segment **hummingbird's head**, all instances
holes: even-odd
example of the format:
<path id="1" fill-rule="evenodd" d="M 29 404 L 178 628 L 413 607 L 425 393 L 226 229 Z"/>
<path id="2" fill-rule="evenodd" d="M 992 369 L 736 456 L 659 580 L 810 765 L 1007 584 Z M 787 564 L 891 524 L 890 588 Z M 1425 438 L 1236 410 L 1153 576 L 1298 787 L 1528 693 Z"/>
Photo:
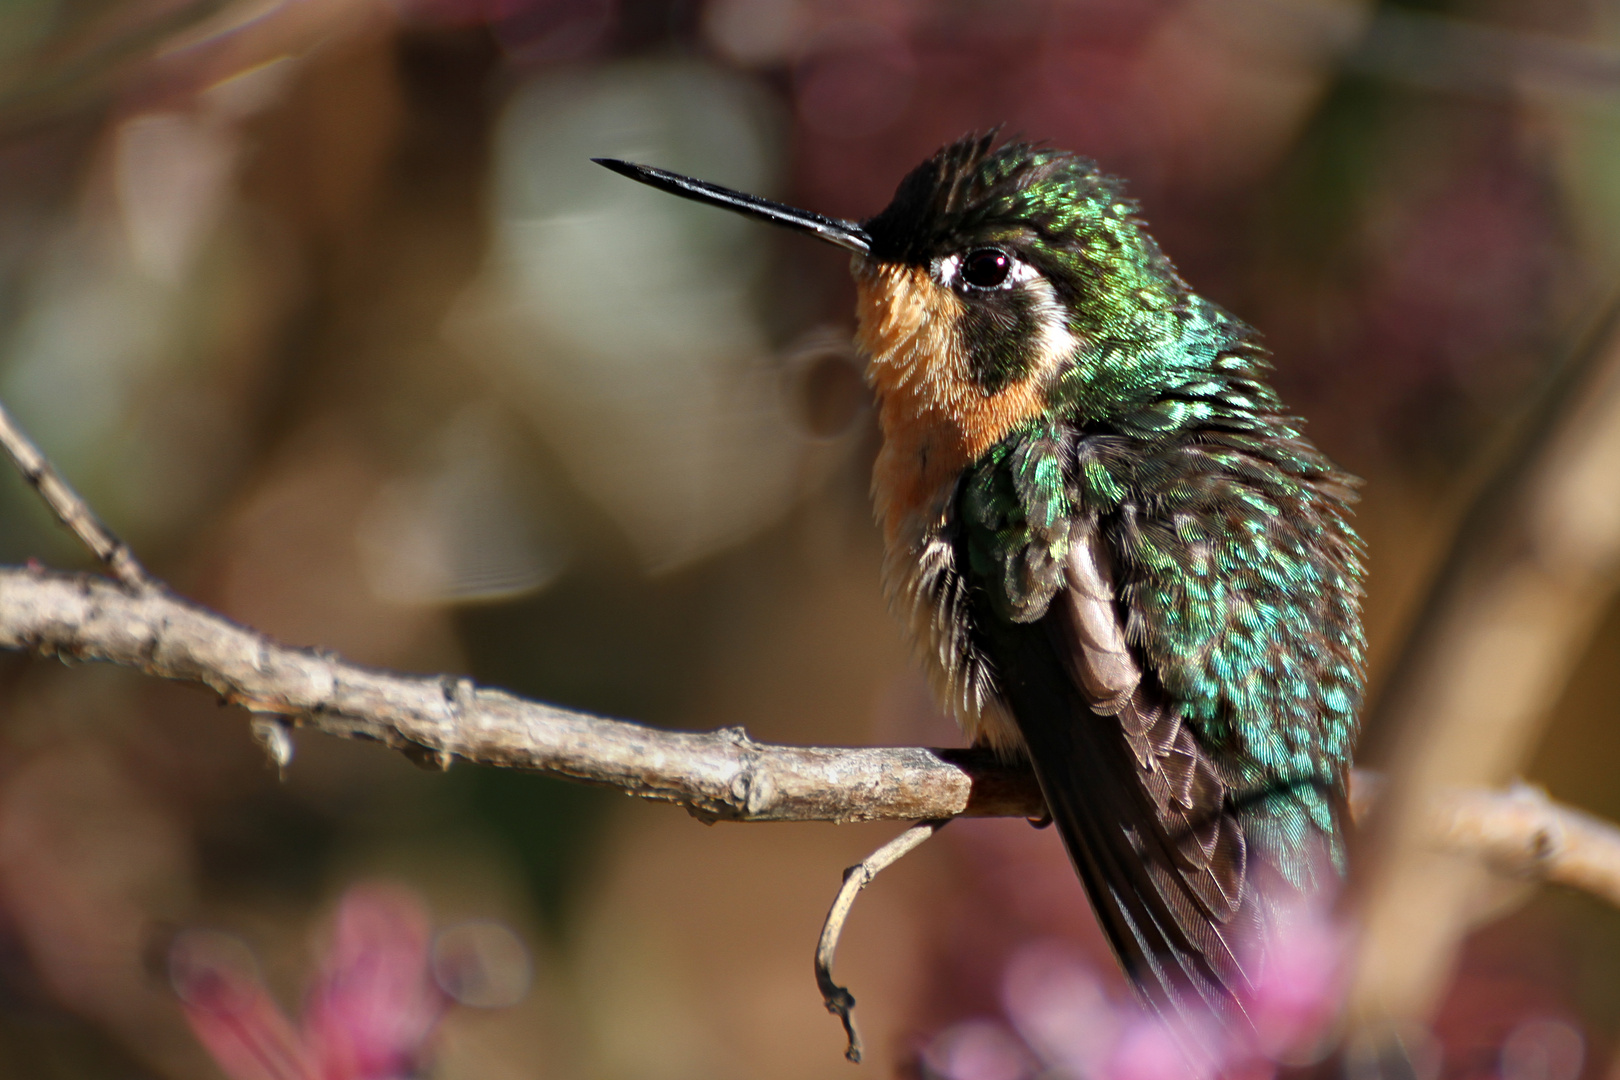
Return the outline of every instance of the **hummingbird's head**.
<path id="1" fill-rule="evenodd" d="M 912 405 L 957 412 L 991 403 L 997 429 L 1043 408 L 1060 380 L 1077 389 L 1082 411 L 1107 413 L 1109 400 L 1152 385 L 1151 356 L 1175 329 L 1175 308 L 1189 292 L 1139 220 L 1117 181 L 1102 174 L 1093 162 L 1072 154 L 1019 142 L 994 147 L 995 132 L 965 137 L 941 149 L 902 179 L 888 208 L 861 223 L 833 219 L 655 169 L 607 159 L 596 159 L 610 169 L 665 190 L 809 233 L 851 251 L 858 294 L 858 342 L 869 359 L 869 377 L 880 394 L 924 387 L 930 399 Z"/>
<path id="2" fill-rule="evenodd" d="M 966 137 L 941 149 L 902 179 L 889 206 L 862 225 L 870 239 L 867 253 L 854 267 L 861 294 L 863 343 L 875 360 L 884 354 L 888 337 L 866 316 L 893 307 L 897 298 L 929 308 L 930 321 L 946 323 L 970 378 L 984 394 L 995 394 L 1030 379 L 1049 385 L 1062 375 L 1086 385 L 1111 380 L 1107 359 L 1163 336 L 1173 307 L 1188 291 L 1135 214 L 1118 181 L 1102 174 L 1090 159 L 1017 141 L 995 149 L 993 133 Z"/>

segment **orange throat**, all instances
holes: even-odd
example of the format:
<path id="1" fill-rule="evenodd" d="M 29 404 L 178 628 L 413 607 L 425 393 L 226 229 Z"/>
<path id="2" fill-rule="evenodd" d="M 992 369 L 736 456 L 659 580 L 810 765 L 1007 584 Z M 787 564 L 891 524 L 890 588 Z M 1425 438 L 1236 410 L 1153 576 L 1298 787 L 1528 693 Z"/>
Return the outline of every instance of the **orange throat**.
<path id="1" fill-rule="evenodd" d="M 912 551 L 944 522 L 957 477 L 1018 424 L 1039 413 L 1045 404 L 1038 378 L 1033 375 L 988 395 L 973 377 L 972 364 L 960 332 L 964 303 L 953 291 L 934 282 L 925 268 L 856 258 L 854 268 L 857 290 L 857 345 L 868 359 L 867 377 L 878 398 L 883 445 L 874 467 L 873 496 L 890 558 Z"/>
<path id="2" fill-rule="evenodd" d="M 964 301 L 920 268 L 856 258 L 853 266 L 858 292 L 857 344 L 867 358 L 867 377 L 878 398 L 883 444 L 875 463 L 872 492 L 885 543 L 883 575 L 891 606 L 908 627 L 938 699 L 957 716 L 970 740 L 1010 753 L 1022 743 L 1016 726 L 994 689 L 994 680 L 971 654 L 952 592 L 938 575 L 953 559 L 942 533 L 959 476 L 996 443 L 1044 408 L 1043 370 L 988 395 L 974 377 L 972 361 L 961 335 Z"/>

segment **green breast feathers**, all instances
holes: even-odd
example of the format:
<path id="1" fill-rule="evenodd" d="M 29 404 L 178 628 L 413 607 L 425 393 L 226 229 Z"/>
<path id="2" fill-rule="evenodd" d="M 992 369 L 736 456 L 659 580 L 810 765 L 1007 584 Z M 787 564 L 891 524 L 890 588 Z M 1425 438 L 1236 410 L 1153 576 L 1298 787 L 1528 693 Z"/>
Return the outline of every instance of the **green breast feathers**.
<path id="1" fill-rule="evenodd" d="M 1246 349 L 1220 359 L 1217 373 L 1205 373 L 1104 424 L 1077 426 L 1058 409 L 995 445 L 961 480 L 952 528 L 960 572 L 999 618 L 1019 624 L 1038 621 L 1074 576 L 1075 547 L 1083 544 L 1109 577 L 1125 643 L 1210 749 L 1231 751 L 1273 777 L 1341 771 L 1348 762 L 1360 702 L 1364 645 L 1358 614 L 1361 586 L 1360 542 L 1346 520 L 1354 482 L 1305 441 L 1260 377 L 1264 361 Z M 986 662 L 973 650 L 964 650 L 971 662 Z"/>

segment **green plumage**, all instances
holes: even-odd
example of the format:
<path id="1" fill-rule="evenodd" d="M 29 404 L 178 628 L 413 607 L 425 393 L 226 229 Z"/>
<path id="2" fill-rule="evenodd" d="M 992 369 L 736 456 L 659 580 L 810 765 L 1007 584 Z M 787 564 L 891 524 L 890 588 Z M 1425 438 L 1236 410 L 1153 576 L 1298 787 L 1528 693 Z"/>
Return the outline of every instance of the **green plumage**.
<path id="1" fill-rule="evenodd" d="M 965 476 L 959 506 L 968 575 L 999 619 L 1025 624 L 1042 617 L 1061 584 L 1070 523 L 1081 515 L 1092 519 L 1114 561 L 1128 638 L 1211 752 L 1229 756 L 1250 785 L 1310 780 L 1340 792 L 1357 730 L 1364 644 L 1359 621 L 1359 542 L 1345 520 L 1352 482 L 1303 439 L 1263 382 L 1260 356 L 1238 342 L 1178 398 L 1159 397 L 1089 425 L 1075 422 L 1059 400 L 1045 417 L 1000 442 Z M 1325 793 L 1308 784 L 1281 795 L 1334 837 L 1338 826 Z"/>
<path id="2" fill-rule="evenodd" d="M 1353 745 L 1361 688 L 1362 641 L 1359 616 L 1359 543 L 1345 519 L 1353 484 L 1306 441 L 1260 377 L 1266 368 L 1256 349 L 1234 336 L 1204 369 L 1088 423 L 1059 395 L 1046 416 L 999 442 L 965 477 L 960 505 L 973 582 L 987 591 L 998 616 L 1022 623 L 1043 615 L 1061 576 L 1052 569 L 1066 554 L 1068 523 L 1077 513 L 1095 517 L 1119 569 L 1131 641 L 1141 647 L 1160 681 L 1211 745 L 1228 746 L 1268 772 L 1299 774 L 1344 768 Z"/>

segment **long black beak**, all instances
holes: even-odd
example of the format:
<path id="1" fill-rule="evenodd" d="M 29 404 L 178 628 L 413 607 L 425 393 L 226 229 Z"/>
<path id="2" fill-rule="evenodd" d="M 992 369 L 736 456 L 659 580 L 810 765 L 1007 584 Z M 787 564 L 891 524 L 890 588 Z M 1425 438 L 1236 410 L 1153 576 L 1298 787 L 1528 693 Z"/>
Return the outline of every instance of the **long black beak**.
<path id="1" fill-rule="evenodd" d="M 664 170 L 611 158 L 592 158 L 596 163 L 630 178 L 684 198 L 727 209 L 777 225 L 809 233 L 850 251 L 865 254 L 870 250 L 870 236 L 859 224 L 802 210 Z"/>

